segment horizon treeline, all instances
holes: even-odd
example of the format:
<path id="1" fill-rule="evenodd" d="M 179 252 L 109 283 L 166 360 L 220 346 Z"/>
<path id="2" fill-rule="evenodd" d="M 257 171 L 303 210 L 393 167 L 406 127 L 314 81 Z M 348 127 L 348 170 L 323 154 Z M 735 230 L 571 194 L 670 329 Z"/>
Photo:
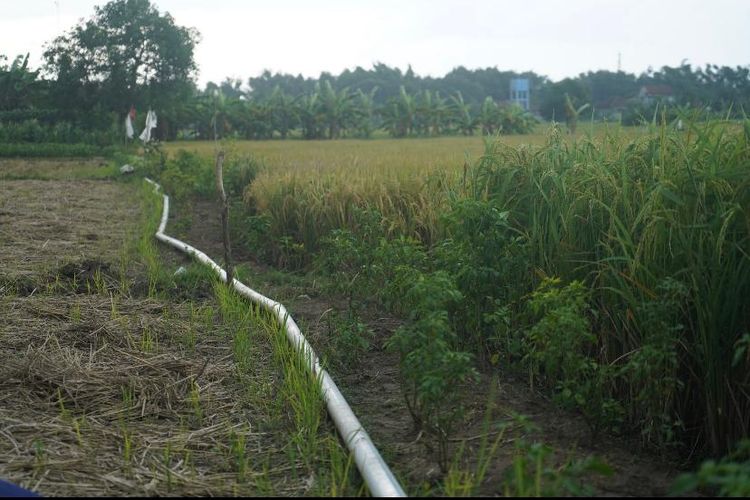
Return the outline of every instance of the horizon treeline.
<path id="1" fill-rule="evenodd" d="M 690 64 L 645 71 L 639 75 L 604 70 L 592 71 L 556 82 L 533 72 L 520 73 L 492 68 L 468 69 L 461 66 L 441 77 L 419 76 L 409 67 L 406 71 L 377 62 L 370 70 L 359 67 L 335 75 L 324 71 L 317 79 L 267 71 L 246 80 L 227 78 L 220 83 L 208 82 L 202 90 L 195 82 L 195 72 L 183 72 L 182 82 L 163 85 L 153 81 L 111 88 L 106 75 L 70 76 L 71 71 L 54 70 L 55 61 L 48 52 L 44 70 L 31 70 L 28 56 L 20 56 L 8 64 L 7 58 L 0 56 L 0 142 L 81 142 L 103 144 L 115 142 L 122 136 L 122 119 L 132 105 L 139 111 L 141 120 L 150 106 L 160 112 L 160 126 L 156 134 L 162 139 L 233 137 L 248 139 L 370 137 L 375 130 L 384 130 L 394 137 L 487 133 L 528 133 L 537 119 L 564 121 L 567 115 L 566 96 L 577 106 L 588 104 L 591 118 L 617 120 L 630 126 L 651 115 L 658 101 L 668 102 L 673 110 L 691 108 L 741 118 L 750 105 L 750 67 L 721 67 L 712 65 L 694 69 Z M 514 78 L 527 78 L 530 85 L 530 104 L 528 114 L 509 105 L 510 82 Z M 662 95 L 646 101 L 639 94 L 643 87 L 656 88 Z"/>
<path id="2" fill-rule="evenodd" d="M 501 70 L 496 67 L 468 69 L 460 65 L 442 77 L 418 76 L 409 65 L 406 71 L 377 62 L 369 69 L 358 67 L 335 75 L 324 71 L 317 79 L 267 71 L 246 81 L 229 78 L 200 88 L 195 81 L 199 70 L 194 55 L 200 34 L 194 29 L 177 25 L 169 13 L 163 13 L 149 0 L 112 0 L 46 45 L 41 68 L 30 68 L 28 54 L 9 59 L 0 53 L 0 143 L 35 142 L 109 144 L 123 142 L 125 117 L 133 107 L 137 110 L 136 126 L 142 126 L 148 108 L 158 112 L 157 139 L 238 137 L 248 139 L 369 137 L 378 129 L 397 137 L 485 133 L 527 133 L 538 119 L 567 121 L 572 132 L 582 110 L 592 119 L 614 120 L 630 126 L 655 115 L 655 107 L 668 102 L 672 119 L 688 110 L 699 110 L 707 116 L 743 117 L 750 104 L 750 66 L 735 67 L 712 65 L 694 68 L 688 63 L 637 74 L 597 70 L 555 82 L 538 73 Z M 529 111 L 508 104 L 512 78 L 528 78 L 530 86 Z M 644 85 L 654 90 L 641 95 Z"/>

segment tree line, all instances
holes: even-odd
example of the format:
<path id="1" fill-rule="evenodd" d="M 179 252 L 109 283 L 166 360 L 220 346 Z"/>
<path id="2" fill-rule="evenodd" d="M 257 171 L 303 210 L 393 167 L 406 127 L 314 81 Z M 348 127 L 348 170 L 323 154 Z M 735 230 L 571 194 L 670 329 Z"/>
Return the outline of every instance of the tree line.
<path id="1" fill-rule="evenodd" d="M 334 75 L 323 71 L 317 79 L 267 71 L 246 81 L 229 79 L 198 88 L 194 50 L 201 37 L 196 30 L 177 25 L 170 14 L 160 12 L 150 0 L 114 0 L 96 9 L 90 19 L 82 21 L 46 45 L 41 68 L 31 69 L 28 54 L 11 60 L 0 54 L 0 141 L 67 142 L 71 140 L 106 143 L 122 137 L 124 116 L 134 105 L 142 121 L 149 106 L 159 112 L 158 138 L 167 139 L 182 137 L 208 138 L 234 136 L 251 139 L 300 137 L 307 139 L 369 137 L 380 128 L 395 137 L 485 133 L 526 133 L 538 119 L 563 121 L 574 110 L 585 110 L 600 118 L 617 111 L 621 117 L 646 115 L 651 111 L 637 95 L 643 86 L 656 85 L 669 88 L 671 104 L 740 116 L 750 107 L 750 67 L 708 65 L 696 68 L 685 61 L 679 66 L 644 71 L 640 75 L 602 70 L 555 82 L 534 72 L 521 73 L 493 68 L 467 69 L 461 65 L 442 77 L 418 76 L 410 66 L 406 71 L 378 62 L 369 69 L 359 67 Z M 530 85 L 530 109 L 528 113 L 508 103 L 510 83 L 513 78 L 527 78 Z"/>

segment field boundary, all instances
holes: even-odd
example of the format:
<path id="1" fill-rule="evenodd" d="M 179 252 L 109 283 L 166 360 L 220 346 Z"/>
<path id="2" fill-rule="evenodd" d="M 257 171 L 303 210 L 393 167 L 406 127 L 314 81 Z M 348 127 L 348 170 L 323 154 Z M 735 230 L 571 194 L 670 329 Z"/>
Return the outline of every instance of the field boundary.
<path id="1" fill-rule="evenodd" d="M 232 284 L 233 288 L 241 295 L 272 313 L 285 329 L 287 338 L 295 349 L 303 356 L 307 367 L 311 374 L 320 380 L 323 395 L 328 411 L 347 447 L 354 457 L 358 469 L 373 496 L 382 497 L 403 497 L 407 495 L 385 462 L 369 436 L 329 374 L 320 365 L 318 357 L 285 307 L 281 304 L 253 290 L 235 278 Z M 165 234 L 169 213 L 169 196 L 162 192 L 163 202 L 162 218 L 155 237 L 160 241 L 178 250 L 191 256 L 214 271 L 222 282 L 228 281 L 226 271 L 204 253 L 188 244 Z M 159 184 L 145 177 L 146 181 L 153 185 L 157 194 L 162 189 Z"/>

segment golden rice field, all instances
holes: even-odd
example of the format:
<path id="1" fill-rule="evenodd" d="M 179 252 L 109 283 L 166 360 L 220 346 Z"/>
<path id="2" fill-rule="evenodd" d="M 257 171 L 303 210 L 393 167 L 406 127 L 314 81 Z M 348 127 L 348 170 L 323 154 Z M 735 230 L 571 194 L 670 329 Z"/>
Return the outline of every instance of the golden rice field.
<path id="1" fill-rule="evenodd" d="M 245 195 L 246 201 L 272 219 L 272 234 L 290 236 L 309 250 L 316 247 L 318 239 L 333 228 L 350 227 L 353 223 L 353 208 L 375 207 L 382 215 L 389 234 L 408 234 L 426 242 L 436 241 L 440 237 L 438 219 L 445 206 L 447 192 L 459 185 L 466 166 L 474 163 L 484 154 L 486 141 L 497 142 L 518 149 L 528 146 L 541 146 L 547 142 L 552 131 L 550 125 L 538 126 L 535 134 L 492 137 L 460 136 L 434 138 L 382 139 L 360 140 L 352 139 L 308 141 L 301 140 L 243 141 L 204 141 L 168 143 L 164 147 L 169 154 L 185 149 L 210 159 L 220 146 L 232 157 L 252 156 L 264 166 Z M 597 141 L 606 135 L 626 140 L 644 135 L 647 129 L 603 124 L 581 124 L 575 136 L 569 136 L 562 125 L 560 131 L 567 141 L 590 138 Z"/>
<path id="2" fill-rule="evenodd" d="M 259 158 L 276 173 L 291 170 L 309 169 L 314 172 L 343 168 L 353 171 L 365 169 L 377 170 L 381 173 L 402 173 L 406 170 L 428 172 L 435 169 L 462 167 L 466 160 L 476 159 L 484 150 L 484 139 L 479 135 L 469 137 L 459 136 L 433 138 L 381 139 L 362 140 L 354 139 L 328 140 L 315 140 L 225 141 L 220 145 L 234 154 L 251 154 Z M 608 129 L 631 139 L 644 133 L 644 128 L 613 125 L 594 124 L 590 125 L 580 125 L 577 137 L 601 137 Z M 538 126 L 535 134 L 500 136 L 497 140 L 511 146 L 544 144 L 549 133 L 550 125 Z M 164 148 L 169 152 L 175 152 L 182 149 L 206 156 L 213 156 L 218 145 L 212 141 L 168 142 Z"/>

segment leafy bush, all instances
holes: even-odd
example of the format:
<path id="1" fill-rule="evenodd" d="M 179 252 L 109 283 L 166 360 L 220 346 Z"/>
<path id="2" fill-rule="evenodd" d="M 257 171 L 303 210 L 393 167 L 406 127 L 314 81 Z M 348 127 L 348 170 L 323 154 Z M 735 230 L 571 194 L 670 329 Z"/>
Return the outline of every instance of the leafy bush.
<path id="1" fill-rule="evenodd" d="M 718 461 L 710 460 L 704 462 L 696 473 L 686 474 L 679 477 L 673 486 L 673 493 L 677 495 L 684 495 L 700 488 L 708 488 L 711 492 L 720 496 L 739 497 L 750 497 L 750 439 L 741 441 L 730 454 Z"/>
<path id="2" fill-rule="evenodd" d="M 0 157 L 81 157 L 104 156 L 111 156 L 117 149 L 113 147 L 99 147 L 86 144 L 72 144 L 34 143 L 18 143 L 8 144 L 0 143 Z"/>
<path id="3" fill-rule="evenodd" d="M 124 135 L 118 127 L 89 130 L 83 129 L 70 122 L 62 121 L 51 123 L 42 122 L 36 119 L 28 119 L 17 122 L 10 121 L 6 122 L 0 121 L 0 143 L 62 143 L 73 144 L 80 143 L 103 147 L 119 143 Z"/>
<path id="4" fill-rule="evenodd" d="M 496 313 L 507 310 L 506 306 L 521 296 L 524 291 L 524 282 L 528 280 L 528 261 L 523 237 L 511 227 L 508 211 L 502 211 L 491 201 L 466 199 L 456 201 L 442 219 L 449 236 L 437 246 L 435 253 L 438 268 L 447 270 L 453 277 L 464 299 L 460 308 L 455 311 L 456 318 L 455 322 L 465 343 L 472 346 L 482 356 L 482 360 L 491 356 L 507 345 L 509 332 L 498 323 Z"/>
<path id="5" fill-rule="evenodd" d="M 588 483 L 586 476 L 593 474 L 610 476 L 614 473 L 611 467 L 595 457 L 591 456 L 584 459 L 571 460 L 559 467 L 555 467 L 550 463 L 554 457 L 554 450 L 548 446 L 538 442 L 529 444 L 521 440 L 516 445 L 516 455 L 511 466 L 508 470 L 504 491 L 505 497 L 590 496 L 595 492 Z"/>
<path id="6" fill-rule="evenodd" d="M 600 364 L 592 354 L 596 347 L 597 337 L 592 331 L 588 317 L 593 313 L 587 303 L 587 290 L 581 282 L 575 281 L 561 288 L 559 279 L 545 279 L 532 294 L 528 304 L 533 314 L 539 318 L 527 334 L 528 350 L 527 358 L 534 374 L 541 377 L 555 388 L 558 398 L 565 406 L 580 409 L 594 432 L 606 426 L 612 426 L 622 419 L 622 408 L 616 400 L 609 396 L 608 389 L 616 374 L 608 364 Z"/>
<path id="7" fill-rule="evenodd" d="M 463 408 L 460 401 L 463 383 L 473 379 L 477 376 L 470 354 L 457 349 L 458 344 L 456 336 L 450 325 L 448 310 L 459 304 L 462 298 L 448 274 L 440 271 L 430 274 L 423 274 L 412 269 L 407 280 L 412 283 L 404 298 L 406 307 L 410 308 L 409 323 L 396 331 L 387 343 L 388 348 L 399 353 L 402 382 L 407 405 L 416 425 L 430 432 L 437 438 L 439 446 L 438 454 L 439 462 L 445 469 L 448 464 L 448 439 L 455 424 L 463 416 Z"/>

